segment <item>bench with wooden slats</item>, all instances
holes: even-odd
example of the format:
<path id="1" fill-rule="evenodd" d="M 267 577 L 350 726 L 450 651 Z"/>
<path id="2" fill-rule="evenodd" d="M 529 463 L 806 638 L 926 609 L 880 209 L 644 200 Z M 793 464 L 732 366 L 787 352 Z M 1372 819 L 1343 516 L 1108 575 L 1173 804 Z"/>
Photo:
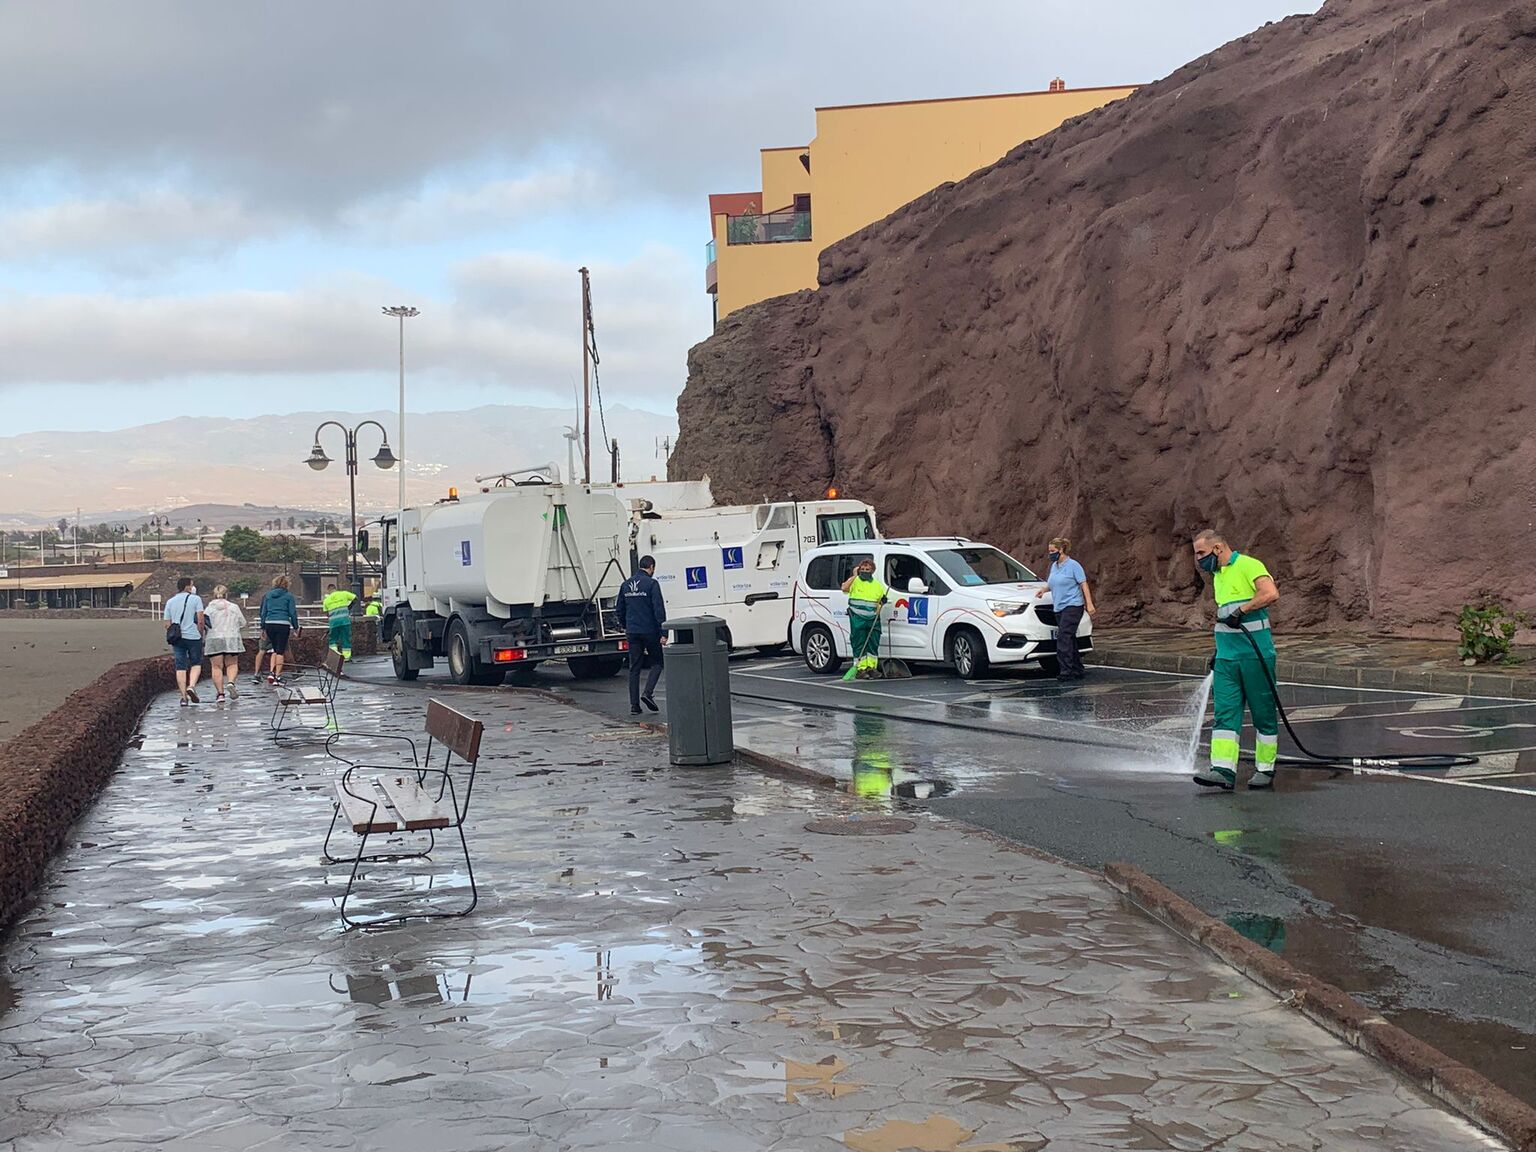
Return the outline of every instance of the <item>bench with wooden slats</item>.
<path id="1" fill-rule="evenodd" d="M 352 871 L 339 909 L 347 926 L 376 926 L 408 918 L 468 915 L 479 900 L 464 830 L 473 789 L 484 724 L 434 700 L 428 702 L 425 727 L 428 738 L 425 756 L 418 761 L 415 742 L 405 736 L 337 733 L 326 742 L 327 754 L 350 765 L 335 785 L 335 809 L 322 856 L 326 863 L 352 863 Z M 364 861 L 392 861 L 429 859 L 436 845 L 435 833 L 449 828 L 457 830 L 470 888 L 468 905 L 458 910 L 426 909 L 360 920 L 348 914 L 348 904 Z M 401 741 L 410 746 L 410 763 L 391 767 L 348 759 L 334 750 L 346 739 Z M 355 855 L 343 858 L 331 855 L 331 836 L 342 823 L 360 838 Z M 368 838 L 380 835 L 394 837 L 384 852 L 368 855 Z M 397 839 L 407 833 L 425 833 L 426 847 L 406 841 Z M 442 752 L 434 765 L 434 750 Z"/>
<path id="2" fill-rule="evenodd" d="M 414 772 L 384 773 L 370 777 L 355 776 L 346 784 L 338 782 L 336 786 L 337 800 L 354 833 L 372 834 L 447 828 L 453 825 L 454 815 L 451 804 L 432 796 L 414 777 Z"/>
<path id="3" fill-rule="evenodd" d="M 290 710 L 314 706 L 325 709 L 326 727 L 333 730 L 336 726 L 334 702 L 345 662 L 344 657 L 334 649 L 328 649 L 318 670 L 320 686 L 286 686 L 279 689 L 269 726 L 275 741 L 283 734 L 283 727 Z M 300 724 L 294 731 L 307 727 Z"/>

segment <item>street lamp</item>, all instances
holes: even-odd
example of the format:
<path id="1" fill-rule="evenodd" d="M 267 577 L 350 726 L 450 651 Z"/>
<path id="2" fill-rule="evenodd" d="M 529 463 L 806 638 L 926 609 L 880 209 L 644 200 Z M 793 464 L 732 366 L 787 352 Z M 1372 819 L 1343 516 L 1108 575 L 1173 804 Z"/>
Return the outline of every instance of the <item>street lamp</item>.
<path id="1" fill-rule="evenodd" d="M 157 561 L 163 560 L 163 530 L 171 524 L 167 516 L 156 515 L 145 525 L 146 529 L 151 528 L 155 529 L 157 540 Z"/>
<path id="2" fill-rule="evenodd" d="M 345 465 L 349 482 L 351 518 L 349 524 L 350 541 L 344 554 L 348 557 L 348 569 L 353 593 L 360 598 L 362 593 L 362 582 L 356 566 L 356 503 L 355 486 L 358 467 L 357 436 L 363 427 L 371 425 L 379 429 L 383 444 L 370 461 L 382 470 L 395 467 L 397 459 L 391 451 L 384 426 L 373 420 L 364 420 L 351 430 L 336 420 L 328 420 L 317 426 L 311 453 L 305 462 L 316 471 L 324 470 L 331 461 L 320 444 L 320 433 L 328 425 L 336 426 L 343 432 L 345 446 Z"/>
<path id="3" fill-rule="evenodd" d="M 405 319 L 420 315 L 419 309 L 411 306 L 386 306 L 381 309 L 384 315 L 397 318 L 399 322 L 399 410 L 397 434 L 398 460 L 400 465 L 399 484 L 399 508 L 404 509 L 406 500 L 405 429 L 405 386 L 403 333 Z"/>

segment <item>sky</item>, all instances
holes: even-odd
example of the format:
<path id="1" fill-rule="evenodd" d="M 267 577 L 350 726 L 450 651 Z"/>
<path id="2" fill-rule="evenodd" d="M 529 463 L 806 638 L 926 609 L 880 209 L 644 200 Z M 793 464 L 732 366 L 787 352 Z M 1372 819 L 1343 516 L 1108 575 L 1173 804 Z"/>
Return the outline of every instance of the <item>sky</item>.
<path id="1" fill-rule="evenodd" d="M 710 307 L 703 283 L 708 194 L 758 188 L 757 149 L 808 142 L 816 106 L 1042 89 L 1057 75 L 1074 88 L 1150 81 L 1260 24 L 1317 7 L 1312 0 L 970 0 L 944 6 L 913 0 L 847 0 L 805 8 L 744 10 L 689 2 L 552 4 L 169 0 L 0 0 L 0 326 L 0 436 L 43 430 L 110 430 L 182 414 L 245 417 L 325 408 L 367 410 L 396 404 L 399 326 L 380 307 L 406 303 L 422 310 L 405 328 L 409 410 L 445 412 L 488 403 L 571 404 L 581 371 L 578 267 L 589 266 L 604 397 L 658 413 L 672 412 L 686 376 L 686 350 L 710 333 Z"/>

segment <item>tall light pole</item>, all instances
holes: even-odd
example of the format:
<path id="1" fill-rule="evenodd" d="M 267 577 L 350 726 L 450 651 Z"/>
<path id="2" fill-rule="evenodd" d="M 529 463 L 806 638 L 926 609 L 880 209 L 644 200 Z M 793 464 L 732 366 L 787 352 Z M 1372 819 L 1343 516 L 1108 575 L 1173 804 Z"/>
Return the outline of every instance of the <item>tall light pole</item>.
<path id="1" fill-rule="evenodd" d="M 333 419 L 317 425 L 312 452 L 305 462 L 316 471 L 323 470 L 331 461 L 320 444 L 320 433 L 328 425 L 336 426 L 342 431 L 345 443 L 345 464 L 349 482 L 351 516 L 349 530 L 350 542 L 344 550 L 350 575 L 351 590 L 359 599 L 362 594 L 362 582 L 356 566 L 356 505 L 355 484 L 358 467 L 357 436 L 363 427 L 371 425 L 379 429 L 383 445 L 371 460 L 378 468 L 387 469 L 395 466 L 397 459 L 389 447 L 386 429 L 376 421 L 364 420 L 351 430 Z"/>
<path id="2" fill-rule="evenodd" d="M 158 514 L 152 517 L 146 528 L 151 527 L 155 528 L 157 539 L 157 561 L 163 561 L 163 529 L 170 526 L 169 518 Z"/>
<path id="3" fill-rule="evenodd" d="M 399 320 L 399 409 L 397 434 L 398 462 L 400 467 L 399 480 L 399 507 L 403 509 L 406 505 L 405 397 L 404 346 L 404 320 L 419 315 L 419 309 L 411 306 L 387 306 L 382 309 L 383 314 Z"/>

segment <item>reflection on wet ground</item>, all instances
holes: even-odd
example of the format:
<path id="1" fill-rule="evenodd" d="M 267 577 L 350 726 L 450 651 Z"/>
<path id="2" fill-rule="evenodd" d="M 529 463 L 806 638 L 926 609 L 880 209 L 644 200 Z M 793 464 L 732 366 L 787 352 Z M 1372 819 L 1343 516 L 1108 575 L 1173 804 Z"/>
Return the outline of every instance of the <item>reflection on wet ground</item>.
<path id="1" fill-rule="evenodd" d="M 340 932 L 335 907 L 345 877 L 319 863 L 333 765 L 316 746 L 275 749 L 260 735 L 266 712 L 242 703 L 185 717 L 165 699 L 145 719 L 145 735 L 61 858 L 37 907 L 12 935 L 2 966 L 15 1000 L 0 1017 L 0 1078 L 19 1107 L 0 1115 L 0 1143 L 20 1150 L 117 1148 L 130 1141 L 179 1148 L 388 1147 L 578 1149 L 965 1149 L 1183 1146 L 1450 1149 L 1493 1145 L 1246 982 L 1124 907 L 1097 879 L 922 815 L 903 836 L 860 838 L 807 834 L 808 820 L 883 813 L 906 799 L 811 790 L 745 770 L 669 770 L 664 742 L 536 698 L 489 693 L 453 699 L 488 722 L 471 836 L 483 902 L 471 918 L 370 933 Z M 411 733 L 424 695 L 351 683 L 339 709 L 349 730 Z M 463 887 L 463 876 L 417 863 L 368 870 L 374 900 L 428 899 Z M 863 728 L 848 771 L 940 781 L 953 766 L 882 761 L 880 730 Z"/>

